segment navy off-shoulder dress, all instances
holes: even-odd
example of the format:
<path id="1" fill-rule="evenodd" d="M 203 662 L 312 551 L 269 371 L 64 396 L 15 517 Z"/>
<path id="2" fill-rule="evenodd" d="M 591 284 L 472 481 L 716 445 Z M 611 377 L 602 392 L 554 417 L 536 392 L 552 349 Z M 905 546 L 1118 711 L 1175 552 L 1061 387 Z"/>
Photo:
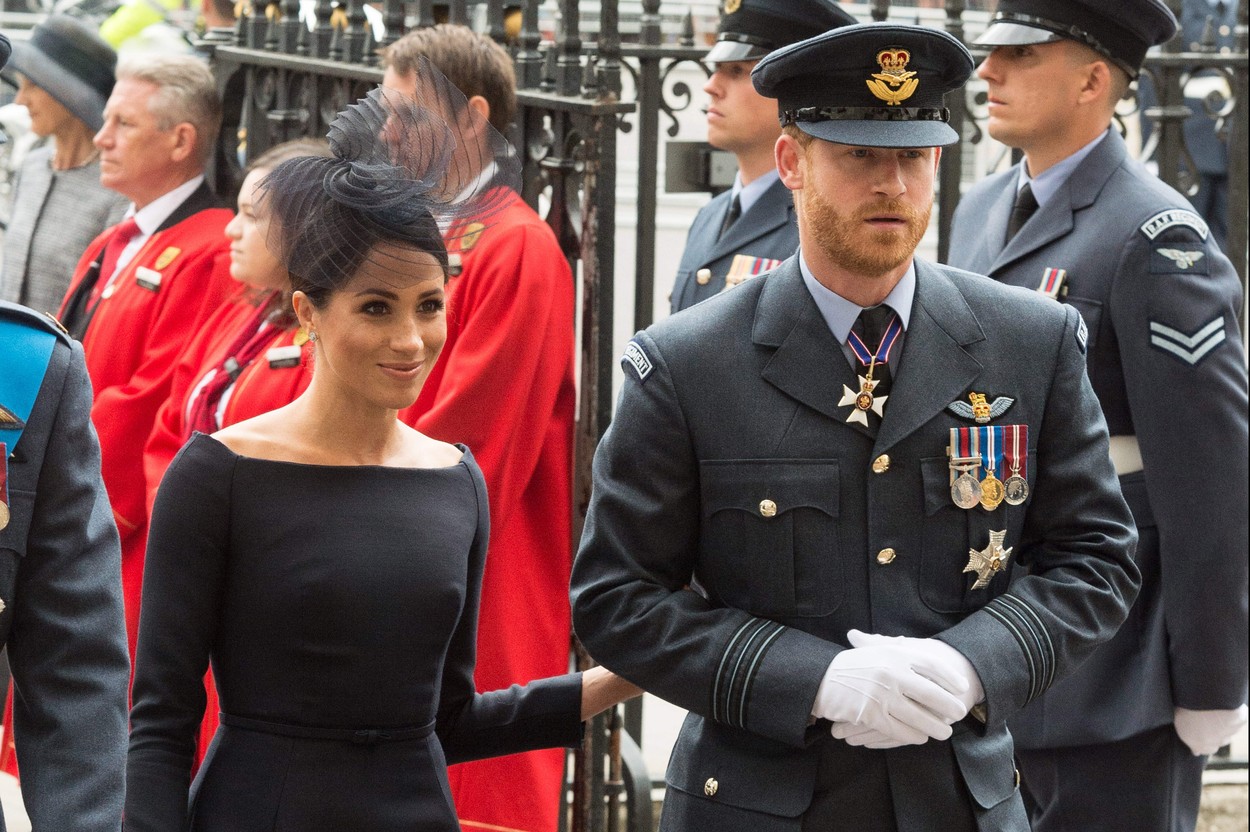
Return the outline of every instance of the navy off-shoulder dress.
<path id="1" fill-rule="evenodd" d="M 575 743 L 581 739 L 579 675 L 476 695 L 473 683 L 477 610 L 489 525 L 485 481 L 467 448 L 456 466 L 432 469 L 306 465 L 238 456 L 213 438 L 197 433 L 172 464 L 159 490 L 149 541 L 133 692 L 125 822 L 127 832 L 179 832 L 184 829 L 238 832 L 390 832 L 449 832 L 459 829 L 446 778 L 446 763 Z M 190 780 L 196 733 L 205 702 L 202 679 L 211 658 L 222 709 L 222 722 L 194 784 Z"/>

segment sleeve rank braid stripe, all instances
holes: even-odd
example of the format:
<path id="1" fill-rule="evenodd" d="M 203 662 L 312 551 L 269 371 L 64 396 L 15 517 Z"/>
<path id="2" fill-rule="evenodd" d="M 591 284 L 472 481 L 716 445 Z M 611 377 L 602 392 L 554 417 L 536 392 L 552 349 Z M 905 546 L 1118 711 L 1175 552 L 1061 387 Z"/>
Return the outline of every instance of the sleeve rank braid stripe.
<path id="1" fill-rule="evenodd" d="M 712 692 L 711 715 L 713 720 L 736 727 L 745 728 L 750 691 L 761 661 L 769 648 L 785 629 L 783 625 L 763 619 L 750 619 L 742 624 L 730 639 L 717 670 Z"/>
<path id="2" fill-rule="evenodd" d="M 1030 681 L 1028 701 L 1032 701 L 1048 689 L 1054 681 L 1055 663 L 1054 645 L 1042 621 L 1026 602 L 1010 594 L 1004 594 L 988 603 L 984 609 L 1002 623 L 1014 636 L 1029 661 Z"/>

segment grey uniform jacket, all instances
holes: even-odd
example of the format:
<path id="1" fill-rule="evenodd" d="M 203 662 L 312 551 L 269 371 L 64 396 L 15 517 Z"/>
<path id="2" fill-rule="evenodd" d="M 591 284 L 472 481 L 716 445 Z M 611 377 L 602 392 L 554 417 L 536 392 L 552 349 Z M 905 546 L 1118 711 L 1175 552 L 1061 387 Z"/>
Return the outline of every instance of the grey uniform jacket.
<path id="1" fill-rule="evenodd" d="M 1037 212 L 1005 249 L 1003 245 L 1018 169 L 982 181 L 962 199 L 953 221 L 950 262 L 1013 285 L 1036 289 L 1046 269 L 1066 269 L 1067 302 L 1080 311 L 1089 329 L 1088 371 L 1112 435 L 1137 436 L 1145 470 L 1122 477 L 1121 484 L 1142 536 L 1137 557 L 1143 576 L 1143 591 L 1121 633 L 1076 674 L 1012 723 L 1020 745 L 1041 748 L 1114 741 L 1172 721 L 1174 707 L 1227 710 L 1247 701 L 1247 455 L 1247 377 L 1236 315 L 1242 300 L 1237 275 L 1186 201 L 1130 157 L 1114 130 L 1085 159 L 1051 201 Z"/>
<path id="2" fill-rule="evenodd" d="M 811 796 L 828 724 L 807 725 L 819 683 L 852 628 L 891 635 L 939 636 L 970 658 L 986 690 L 986 720 L 944 742 L 880 752 L 889 755 L 899 827 L 903 832 L 943 828 L 925 799 L 958 787 L 934 776 L 925 755 L 954 753 L 984 830 L 1028 830 L 1004 720 L 1068 672 L 1119 625 L 1137 590 L 1132 523 L 1109 464 L 1105 426 L 1086 375 L 1078 315 L 1058 305 L 972 275 L 917 261 L 917 293 L 897 373 L 876 440 L 847 422 L 841 391 L 857 382 L 791 259 L 770 274 L 707 302 L 698 314 L 674 316 L 639 333 L 627 349 L 625 379 L 615 417 L 595 455 L 592 500 L 572 578 L 575 630 L 597 661 L 691 713 L 677 742 L 668 774 L 670 800 L 682 802 L 686 830 L 797 830 Z M 972 424 L 946 408 L 972 391 L 1015 400 L 998 422 L 1028 424 L 1030 499 L 1022 505 L 964 511 L 951 500 L 947 452 L 949 429 Z M 1032 573 L 1010 584 L 1006 570 L 980 590 L 964 570 L 971 548 L 984 549 L 992 530 L 1006 530 L 1005 543 Z M 714 796 L 704 795 L 709 777 L 719 782 Z M 762 510 L 765 499 L 775 503 L 775 517 Z"/>
<path id="3" fill-rule="evenodd" d="M 121 827 L 126 752 L 129 667 L 122 602 L 119 543 L 100 472 L 100 448 L 90 421 L 92 394 L 80 344 L 60 335 L 23 435 L 8 457 L 9 524 L 0 531 L 0 637 L 7 646 L 14 684 L 14 730 L 24 802 L 34 829 L 115 832 Z M 0 303 L 0 316 L 38 327 L 52 325 L 47 318 L 11 304 Z M 9 345 L 0 341 L 0 372 L 17 359 Z"/>
<path id="4" fill-rule="evenodd" d="M 691 227 L 676 277 L 671 297 L 671 308 L 674 313 L 722 292 L 736 255 L 754 260 L 764 259 L 782 261 L 793 255 L 798 250 L 799 240 L 791 192 L 779 180 L 774 182 L 718 241 L 719 232 L 732 200 L 732 191 L 718 195 L 699 211 Z M 711 272 L 708 281 L 701 285 L 697 277 L 703 268 Z"/>

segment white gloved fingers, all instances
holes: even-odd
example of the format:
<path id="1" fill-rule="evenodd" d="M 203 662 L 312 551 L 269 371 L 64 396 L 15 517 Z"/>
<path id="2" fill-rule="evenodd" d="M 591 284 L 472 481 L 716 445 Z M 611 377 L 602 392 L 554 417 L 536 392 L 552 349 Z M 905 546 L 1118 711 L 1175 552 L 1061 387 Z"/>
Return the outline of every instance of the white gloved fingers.
<path id="1" fill-rule="evenodd" d="M 917 638 L 866 633 L 853 629 L 848 632 L 848 640 L 853 647 L 879 647 L 897 651 L 906 658 L 913 670 L 936 683 L 966 703 L 965 712 L 983 698 L 983 692 L 975 670 L 963 655 L 948 645 L 935 639 Z"/>
<path id="2" fill-rule="evenodd" d="M 921 675 L 915 674 L 910 677 L 900 680 L 899 690 L 906 698 L 931 715 L 949 725 L 962 719 L 967 715 L 969 708 L 960 698 L 954 695 L 940 685 Z"/>
<path id="3" fill-rule="evenodd" d="M 923 739 L 911 739 L 917 744 L 930 738 L 940 740 L 949 739 L 952 734 L 951 724 L 915 701 L 905 698 L 891 704 L 888 714 L 888 721 L 903 726 L 908 730 L 906 734 L 900 734 L 900 730 L 891 725 L 888 728 L 879 723 L 875 727 L 893 736 L 913 738 L 916 733 L 923 735 Z"/>

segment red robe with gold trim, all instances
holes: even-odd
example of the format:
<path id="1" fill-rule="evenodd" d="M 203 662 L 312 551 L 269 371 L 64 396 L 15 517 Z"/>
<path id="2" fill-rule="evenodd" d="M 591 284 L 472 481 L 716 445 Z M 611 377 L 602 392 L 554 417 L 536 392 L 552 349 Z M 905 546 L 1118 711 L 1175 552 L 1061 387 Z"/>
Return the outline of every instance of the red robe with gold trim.
<path id="1" fill-rule="evenodd" d="M 415 405 L 400 413 L 402 419 L 433 438 L 469 445 L 488 483 L 491 529 L 481 600 L 476 675 L 478 690 L 492 690 L 567 671 L 571 628 L 568 589 L 572 555 L 571 525 L 574 388 L 574 281 L 552 230 L 516 195 L 476 239 L 464 239 L 460 273 L 448 282 L 448 341 Z M 463 828 L 555 832 L 564 776 L 565 751 L 552 749 L 453 766 L 448 776 Z"/>
<path id="2" fill-rule="evenodd" d="M 218 258 L 228 258 L 229 241 L 223 230 L 234 214 L 226 208 L 206 208 L 152 235 L 113 281 L 110 297 L 100 299 L 82 340 L 94 394 L 92 420 L 101 441 L 103 478 L 121 538 L 123 582 L 130 653 L 133 661 L 136 641 L 144 554 L 147 532 L 147 495 L 143 451 L 158 411 L 169 395 L 175 365 L 191 336 L 236 286 L 217 267 Z M 112 232 L 108 230 L 93 242 L 79 262 L 66 297 L 70 299 Z M 159 285 L 152 290 L 135 279 L 141 268 L 160 273 Z"/>

